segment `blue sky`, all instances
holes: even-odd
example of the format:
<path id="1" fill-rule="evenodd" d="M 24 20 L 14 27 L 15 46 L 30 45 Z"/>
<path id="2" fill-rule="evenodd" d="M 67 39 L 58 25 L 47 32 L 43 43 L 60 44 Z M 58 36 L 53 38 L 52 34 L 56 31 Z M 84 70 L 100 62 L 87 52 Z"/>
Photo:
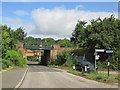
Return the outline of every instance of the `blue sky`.
<path id="1" fill-rule="evenodd" d="M 91 11 L 95 12 L 99 12 L 103 11 L 108 12 L 117 12 L 118 8 L 118 3 L 116 2 L 53 2 L 55 3 L 51 2 L 13 2 L 15 3 L 11 2 L 12 3 L 8 2 L 3 2 L 2 5 L 3 13 L 8 14 L 8 13 L 12 13 L 12 11 L 19 10 L 25 10 L 29 12 L 34 9 L 40 8 L 44 8 L 51 9 L 55 7 L 62 6 L 64 6 L 66 10 L 67 9 L 73 9 L 77 6 L 79 5 L 84 6 L 80 8 L 83 10 Z"/>
<path id="2" fill-rule="evenodd" d="M 3 24 L 6 24 L 14 28 L 16 28 L 23 25 L 24 28 L 25 26 L 25 32 L 29 33 L 27 34 L 36 37 L 53 37 L 57 38 L 66 37 L 70 37 L 70 34 L 78 20 L 84 20 L 88 21 L 91 19 L 93 19 L 99 17 L 103 18 L 104 17 L 108 17 L 109 15 L 117 13 L 118 9 L 118 3 L 116 2 L 3 2 L 2 5 L 2 10 Z M 61 32 L 57 33 L 57 29 L 60 24 L 62 28 L 65 32 L 66 31 L 67 34 L 63 35 L 65 34 Z M 63 26 L 62 26 L 61 22 L 62 23 L 61 19 L 63 19 L 63 22 L 65 22 Z M 65 15 L 68 15 L 67 19 L 65 21 Z M 49 24 L 49 23 L 52 23 L 50 27 Z M 68 34 L 67 32 L 71 31 Z M 54 28 L 54 25 L 55 26 L 57 27 Z M 29 27 L 31 27 L 31 31 L 30 29 Z M 56 23 L 57 21 L 58 25 Z M 54 22 L 51 21 L 53 20 Z M 69 29 L 70 29 L 72 30 L 68 30 Z M 60 18 L 57 18 L 58 17 Z M 53 28 L 52 26 L 53 25 Z"/>

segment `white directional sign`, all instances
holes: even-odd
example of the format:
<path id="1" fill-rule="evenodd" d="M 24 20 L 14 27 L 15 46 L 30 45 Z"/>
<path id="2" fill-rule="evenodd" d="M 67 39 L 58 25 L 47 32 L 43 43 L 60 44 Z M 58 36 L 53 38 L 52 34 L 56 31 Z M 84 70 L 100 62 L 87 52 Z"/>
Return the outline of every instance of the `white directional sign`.
<path id="1" fill-rule="evenodd" d="M 95 49 L 95 52 L 104 52 L 106 50 L 102 49 Z"/>

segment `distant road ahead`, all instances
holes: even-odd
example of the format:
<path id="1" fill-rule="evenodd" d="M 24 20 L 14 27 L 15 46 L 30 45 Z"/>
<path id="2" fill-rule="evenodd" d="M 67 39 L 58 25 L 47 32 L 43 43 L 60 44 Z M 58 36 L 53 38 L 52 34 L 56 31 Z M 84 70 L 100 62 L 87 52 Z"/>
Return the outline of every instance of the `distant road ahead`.
<path id="1" fill-rule="evenodd" d="M 106 84 L 95 82 L 97 81 L 90 80 L 77 76 L 70 74 L 69 73 L 54 69 L 49 68 L 44 66 L 36 65 L 29 65 L 29 69 L 25 79 L 23 83 L 20 88 L 117 88 L 117 86 L 106 85 Z"/>

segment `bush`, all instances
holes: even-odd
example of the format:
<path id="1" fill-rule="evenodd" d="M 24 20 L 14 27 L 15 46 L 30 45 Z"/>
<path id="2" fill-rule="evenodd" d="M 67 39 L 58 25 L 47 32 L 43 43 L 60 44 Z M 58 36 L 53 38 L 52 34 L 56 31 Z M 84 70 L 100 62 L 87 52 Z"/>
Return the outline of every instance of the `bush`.
<path id="1" fill-rule="evenodd" d="M 2 69 L 2 59 L 0 57 L 0 72 Z"/>
<path id="2" fill-rule="evenodd" d="M 11 61 L 3 59 L 0 59 L 0 61 L 2 69 L 10 68 L 8 67 L 13 65 Z"/>
<path id="3" fill-rule="evenodd" d="M 6 54 L 5 59 L 11 61 L 14 65 L 19 66 L 24 66 L 25 64 L 25 59 L 20 53 L 20 52 L 13 50 L 8 50 Z"/>
<path id="4" fill-rule="evenodd" d="M 96 63 L 97 65 L 98 70 L 103 70 L 107 69 L 107 61 L 101 61 L 103 62 L 99 61 Z"/>
<path id="5" fill-rule="evenodd" d="M 72 67 L 73 65 L 72 59 L 70 59 L 69 56 L 64 65 L 65 66 L 67 66 L 70 67 L 68 66 Z"/>
<path id="6" fill-rule="evenodd" d="M 65 64 L 67 60 L 70 56 L 70 51 L 62 51 L 64 52 L 59 52 L 57 55 L 57 60 L 56 58 L 57 64 L 57 65 L 61 65 Z"/>
<path id="7" fill-rule="evenodd" d="M 78 60 L 78 56 L 74 55 L 76 56 L 73 56 L 70 54 L 74 52 L 68 51 L 62 51 L 64 52 L 60 52 L 57 54 L 57 58 L 53 60 L 52 59 L 50 64 L 53 65 L 60 65 L 61 67 L 61 65 L 69 67 L 72 67 Z"/>
<path id="8" fill-rule="evenodd" d="M 30 61 L 34 61 L 35 62 L 40 60 L 38 58 L 33 56 L 30 56 L 26 58 L 28 59 L 26 60 Z"/>
<path id="9" fill-rule="evenodd" d="M 50 65 L 57 65 L 57 60 L 56 59 L 52 59 Z"/>

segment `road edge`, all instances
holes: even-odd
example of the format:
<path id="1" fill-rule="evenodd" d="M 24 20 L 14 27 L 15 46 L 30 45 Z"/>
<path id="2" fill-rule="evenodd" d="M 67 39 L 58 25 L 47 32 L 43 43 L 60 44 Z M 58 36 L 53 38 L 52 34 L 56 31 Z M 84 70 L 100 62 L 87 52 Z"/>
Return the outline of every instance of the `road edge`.
<path id="1" fill-rule="evenodd" d="M 117 86 L 119 85 L 119 83 L 107 84 L 109 83 L 100 82 L 92 79 L 86 78 L 82 76 L 76 75 L 72 73 L 68 72 L 70 70 L 66 70 L 59 68 L 49 67 L 56 70 L 60 70 L 61 71 L 75 76 L 84 78 L 85 79 L 86 79 L 100 83 L 108 85 Z"/>
<path id="2" fill-rule="evenodd" d="M 15 90 L 20 87 L 25 78 L 26 74 L 27 74 L 28 68 L 25 70 L 25 72 L 22 78 L 18 84 L 16 86 L 14 90 Z"/>

